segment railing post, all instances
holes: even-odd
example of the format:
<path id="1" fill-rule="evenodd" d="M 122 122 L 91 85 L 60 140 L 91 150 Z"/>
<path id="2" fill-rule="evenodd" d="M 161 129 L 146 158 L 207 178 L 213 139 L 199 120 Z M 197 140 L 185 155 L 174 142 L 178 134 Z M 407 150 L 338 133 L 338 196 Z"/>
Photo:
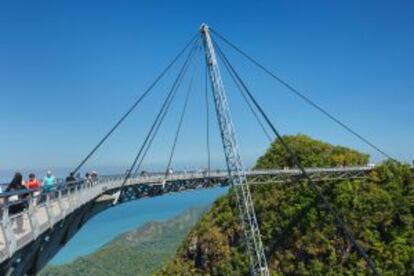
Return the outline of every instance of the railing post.
<path id="1" fill-rule="evenodd" d="M 76 187 L 75 192 L 74 190 L 75 205 L 76 207 L 74 208 L 78 208 L 78 207 L 81 203 L 80 195 L 80 191 L 82 188 L 83 182 L 80 182 Z"/>
<path id="2" fill-rule="evenodd" d="M 46 211 L 47 216 L 50 228 L 52 228 L 54 224 L 52 211 L 49 209 L 51 208 L 50 203 L 50 192 L 47 192 L 46 195 L 46 199 L 45 203 Z"/>
<path id="3" fill-rule="evenodd" d="M 62 190 L 63 189 L 59 188 L 57 197 L 57 201 L 60 211 L 60 218 L 64 218 L 65 214 L 65 210 L 64 210 L 62 202 Z"/>
<path id="4" fill-rule="evenodd" d="M 34 216 L 34 209 L 35 207 L 33 203 L 33 193 L 30 193 L 28 201 L 29 201 L 28 206 L 28 217 L 32 233 L 34 239 L 36 239 L 38 237 L 39 233 L 39 226 L 38 222 Z"/>
<path id="5" fill-rule="evenodd" d="M 75 203 L 74 194 L 76 192 L 77 182 L 72 188 L 68 190 L 68 200 L 69 208 L 70 212 L 73 212 L 74 211 L 74 207 Z"/>
<path id="6" fill-rule="evenodd" d="M 82 205 L 84 205 L 86 201 L 87 191 L 89 184 L 88 180 L 86 180 L 83 184 L 83 186 L 80 192 L 81 199 Z"/>
<path id="7" fill-rule="evenodd" d="M 8 257 L 12 257 L 14 252 L 16 248 L 16 241 L 15 236 L 13 232 L 10 218 L 9 213 L 8 199 L 6 197 L 5 201 L 5 205 L 3 215 L 2 222 L 5 238 L 5 245 L 7 249 L 8 255 Z"/>

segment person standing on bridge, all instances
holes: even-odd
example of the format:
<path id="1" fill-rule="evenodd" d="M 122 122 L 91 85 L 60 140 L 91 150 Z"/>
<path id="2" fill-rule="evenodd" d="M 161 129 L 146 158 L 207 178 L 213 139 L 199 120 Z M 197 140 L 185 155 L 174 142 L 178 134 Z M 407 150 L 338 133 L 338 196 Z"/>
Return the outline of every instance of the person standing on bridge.
<path id="1" fill-rule="evenodd" d="M 38 179 L 36 177 L 34 173 L 30 173 L 29 175 L 29 179 L 26 183 L 26 188 L 30 190 L 34 190 L 33 194 L 32 195 L 33 201 L 32 199 L 33 204 L 37 204 L 37 202 L 36 197 L 37 199 L 40 193 L 39 189 L 40 187 L 40 183 Z"/>
<path id="2" fill-rule="evenodd" d="M 29 175 L 29 179 L 26 183 L 27 190 L 28 189 L 36 189 L 36 190 L 40 187 L 40 183 L 36 177 L 34 173 L 30 173 Z"/>
<path id="3" fill-rule="evenodd" d="M 72 172 L 68 175 L 70 176 L 67 176 L 65 180 L 67 185 L 71 185 L 75 184 L 76 180 L 75 175 L 74 177 L 74 172 Z"/>
<path id="4" fill-rule="evenodd" d="M 85 182 L 87 187 L 89 187 L 91 185 L 92 181 L 91 174 L 88 172 L 86 172 L 85 177 Z"/>
<path id="5" fill-rule="evenodd" d="M 8 197 L 9 209 L 9 215 L 14 215 L 19 213 L 23 211 L 24 210 L 27 203 L 21 200 L 28 196 L 23 194 L 19 194 L 17 195 L 13 195 Z M 16 172 L 13 179 L 10 183 L 5 191 L 6 192 L 17 192 L 21 190 L 25 190 L 26 188 L 23 183 L 23 178 L 21 173 L 17 172 Z M 13 219 L 12 223 L 14 223 L 15 222 L 17 226 L 15 230 L 16 233 L 20 233 L 23 232 L 23 220 L 22 216 L 15 216 Z"/>
<path id="6" fill-rule="evenodd" d="M 70 175 L 66 177 L 65 181 L 66 183 L 66 185 L 72 192 L 75 188 L 76 183 L 77 185 L 77 179 L 75 177 L 74 172 L 72 172 L 69 174 Z"/>
<path id="7" fill-rule="evenodd" d="M 43 181 L 43 186 L 44 190 L 48 193 L 52 191 L 53 190 L 56 183 L 56 179 L 54 175 L 53 177 L 51 170 L 47 171 L 47 174 Z"/>

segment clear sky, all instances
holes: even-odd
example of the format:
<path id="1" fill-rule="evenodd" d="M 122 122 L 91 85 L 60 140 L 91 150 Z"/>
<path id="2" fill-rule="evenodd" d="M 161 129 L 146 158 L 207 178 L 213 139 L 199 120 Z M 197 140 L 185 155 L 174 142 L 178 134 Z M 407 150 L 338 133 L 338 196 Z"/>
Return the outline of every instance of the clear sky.
<path id="1" fill-rule="evenodd" d="M 197 31 L 202 21 L 207 23 L 320 104 L 396 158 L 407 161 L 414 159 L 414 133 L 413 120 L 414 98 L 414 6 L 413 1 L 152 1 L 16 1 L 0 1 L 0 171 L 1 177 L 9 178 L 12 170 L 27 170 L 47 168 L 60 169 L 73 168 L 148 85 L 178 51 Z M 289 134 L 301 132 L 332 143 L 345 145 L 370 153 L 374 162 L 382 158 L 375 152 L 304 103 L 223 45 L 224 49 L 282 133 Z M 89 167 L 125 169 L 134 156 L 178 67 L 173 71 L 105 145 L 91 161 Z M 199 65 L 195 79 L 194 92 L 191 97 L 189 110 L 177 148 L 176 166 L 193 168 L 205 165 L 205 113 L 202 88 L 203 70 Z M 266 149 L 268 142 L 236 92 L 225 76 L 226 85 L 243 158 L 248 166 Z M 181 92 L 166 123 L 148 156 L 147 166 L 162 167 L 166 162 L 183 97 Z M 221 166 L 223 157 L 215 117 L 212 111 L 213 158 L 215 166 Z"/>

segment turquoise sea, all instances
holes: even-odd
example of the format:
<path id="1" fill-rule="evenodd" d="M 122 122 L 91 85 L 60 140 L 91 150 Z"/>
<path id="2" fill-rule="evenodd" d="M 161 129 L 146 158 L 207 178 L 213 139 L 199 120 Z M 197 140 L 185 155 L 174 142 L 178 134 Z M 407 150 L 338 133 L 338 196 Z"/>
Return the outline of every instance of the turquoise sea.
<path id="1" fill-rule="evenodd" d="M 226 187 L 216 187 L 218 188 L 203 189 L 169 194 L 151 198 L 145 198 L 129 202 L 109 209 L 99 214 L 86 223 L 80 230 L 50 262 L 50 264 L 57 265 L 66 263 L 72 261 L 78 257 L 90 254 L 120 234 L 134 229 L 150 221 L 158 220 L 159 221 L 168 219 L 173 217 L 192 207 L 203 207 L 209 205 L 217 198 L 225 193 L 229 189 Z"/>

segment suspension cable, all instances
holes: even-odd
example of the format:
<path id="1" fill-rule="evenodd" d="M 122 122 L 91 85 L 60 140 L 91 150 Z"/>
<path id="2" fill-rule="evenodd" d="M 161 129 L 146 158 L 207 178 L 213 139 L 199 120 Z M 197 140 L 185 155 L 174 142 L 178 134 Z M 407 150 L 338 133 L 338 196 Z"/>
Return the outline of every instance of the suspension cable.
<path id="1" fill-rule="evenodd" d="M 171 165 L 178 139 L 182 126 L 182 125 L 186 111 L 189 99 L 192 89 L 192 85 L 194 77 L 196 71 L 195 69 L 191 78 L 185 98 L 183 107 L 181 113 L 180 117 L 176 131 L 173 143 L 170 154 L 165 173 L 165 177 L 167 177 L 171 168 Z"/>
<path id="2" fill-rule="evenodd" d="M 306 171 L 299 161 L 296 155 L 287 144 L 284 139 L 275 127 L 249 90 L 225 55 L 220 48 L 217 48 L 220 57 L 224 62 L 226 69 L 234 75 L 240 83 L 243 88 L 250 99 L 279 140 L 284 148 L 288 153 L 289 156 L 297 167 L 299 168 L 301 172 L 303 177 L 307 180 L 312 188 L 317 194 L 327 208 L 332 214 L 336 223 L 343 231 L 346 237 L 350 240 L 357 251 L 364 259 L 367 263 L 370 268 L 375 275 L 379 275 L 379 274 L 374 263 L 370 258 L 365 251 L 357 242 L 353 234 L 344 221 L 336 208 L 330 203 L 307 173 Z"/>
<path id="3" fill-rule="evenodd" d="M 167 106 L 158 122 L 156 127 L 149 142 L 146 146 L 145 150 L 135 170 L 135 171 L 134 175 L 138 173 L 147 154 L 152 145 L 166 115 L 168 111 L 173 99 L 171 98 L 168 103 Z M 175 86 L 174 96 L 176 94 L 179 87 L 184 76 L 185 72 L 180 76 L 179 84 Z M 188 64 L 185 70 L 186 71 L 189 66 Z"/>
<path id="4" fill-rule="evenodd" d="M 137 175 L 147 154 L 153 143 L 165 117 L 170 106 L 172 102 L 173 98 L 170 98 L 165 109 L 164 109 L 163 113 L 161 117 L 158 121 L 154 131 L 153 132 L 149 141 L 146 145 L 145 149 L 136 167 L 134 174 Z M 177 93 L 177 87 L 175 87 L 174 90 L 174 99 L 175 97 L 175 93 Z"/>
<path id="5" fill-rule="evenodd" d="M 335 116 L 306 96 L 297 89 L 292 85 L 282 79 L 274 73 L 262 65 L 256 60 L 227 39 L 222 35 L 216 31 L 210 28 L 211 31 L 219 38 L 236 51 L 273 78 L 287 88 L 296 95 L 323 114 L 340 126 L 356 137 L 388 159 L 396 160 L 369 140 L 354 130 Z"/>
<path id="6" fill-rule="evenodd" d="M 165 109 L 164 110 L 161 117 L 158 121 L 156 126 L 155 129 L 151 135 L 149 142 L 146 144 L 145 149 L 136 167 L 134 174 L 137 175 L 142 166 L 142 164 L 146 157 L 148 153 L 148 152 L 152 145 L 164 120 L 171 104 L 176 93 L 178 88 L 176 87 L 174 92 L 174 97 L 170 98 Z"/>
<path id="7" fill-rule="evenodd" d="M 130 177 L 147 144 L 153 132 L 165 109 L 170 101 L 171 98 L 175 96 L 177 90 L 175 88 L 180 83 L 181 77 L 185 72 L 188 67 L 189 61 L 193 58 L 194 54 L 194 50 L 196 49 L 197 43 L 200 39 L 197 39 L 187 57 L 178 75 L 173 84 L 173 85 L 164 101 L 153 123 L 146 137 L 137 154 L 125 176 L 119 191 L 118 198 L 114 201 L 117 202 L 119 198 L 122 194 L 124 187 L 126 183 Z"/>
<path id="8" fill-rule="evenodd" d="M 274 141 L 273 140 L 268 132 L 265 127 L 263 123 L 258 116 L 257 112 L 255 111 L 253 107 L 243 90 L 243 89 L 238 88 L 239 91 L 242 96 L 242 97 L 248 106 L 250 111 L 251 111 L 259 125 L 270 143 Z M 237 86 L 241 85 L 237 82 L 235 82 Z M 233 75 L 232 78 L 234 78 Z"/>
<path id="9" fill-rule="evenodd" d="M 270 143 L 274 141 L 264 125 L 262 121 L 259 117 L 256 111 L 252 105 L 250 101 L 247 97 L 246 94 L 242 88 L 240 84 L 237 80 L 234 75 L 230 73 L 230 75 L 233 81 L 236 85 L 241 95 L 248 107 L 251 112 L 255 118 L 263 132 L 267 138 Z M 212 42 L 215 48 L 218 48 L 218 45 L 212 39 Z"/>
<path id="10" fill-rule="evenodd" d="M 90 158 L 101 146 L 111 135 L 122 123 L 138 105 L 149 93 L 163 77 L 176 62 L 193 42 L 199 37 L 198 33 L 192 37 L 192 38 L 184 47 L 173 59 L 161 73 L 157 77 L 139 98 L 135 102 L 127 111 L 96 145 L 86 156 L 72 172 L 74 174 L 79 171 L 79 170 Z"/>
<path id="11" fill-rule="evenodd" d="M 211 165 L 211 158 L 210 139 L 210 116 L 208 90 L 208 66 L 206 63 L 205 68 L 205 81 L 204 85 L 205 95 L 206 117 L 206 140 L 207 160 L 207 173 L 208 173 L 207 177 L 211 176 L 210 175 Z"/>

